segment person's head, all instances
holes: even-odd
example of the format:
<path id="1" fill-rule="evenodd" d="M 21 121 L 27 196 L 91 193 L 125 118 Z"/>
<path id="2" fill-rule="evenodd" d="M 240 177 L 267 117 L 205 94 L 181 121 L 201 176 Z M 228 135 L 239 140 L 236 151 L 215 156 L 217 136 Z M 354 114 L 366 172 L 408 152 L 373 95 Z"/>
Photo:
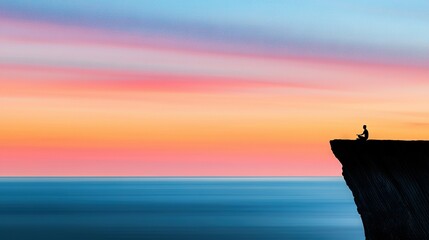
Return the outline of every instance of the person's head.
<path id="1" fill-rule="evenodd" d="M 365 125 L 363 125 L 363 129 L 366 129 L 368 127 Z"/>

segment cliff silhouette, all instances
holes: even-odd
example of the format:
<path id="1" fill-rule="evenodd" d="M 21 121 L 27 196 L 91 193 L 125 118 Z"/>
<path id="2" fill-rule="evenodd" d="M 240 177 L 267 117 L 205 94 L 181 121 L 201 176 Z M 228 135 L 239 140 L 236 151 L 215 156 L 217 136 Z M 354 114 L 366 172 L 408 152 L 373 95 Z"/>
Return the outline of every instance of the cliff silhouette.
<path id="1" fill-rule="evenodd" d="M 344 140 L 330 140 L 332 151 L 343 167 L 343 176 L 354 197 L 358 212 L 361 216 L 367 240 L 394 239 L 429 239 L 429 141 L 370 140 L 366 141 Z"/>

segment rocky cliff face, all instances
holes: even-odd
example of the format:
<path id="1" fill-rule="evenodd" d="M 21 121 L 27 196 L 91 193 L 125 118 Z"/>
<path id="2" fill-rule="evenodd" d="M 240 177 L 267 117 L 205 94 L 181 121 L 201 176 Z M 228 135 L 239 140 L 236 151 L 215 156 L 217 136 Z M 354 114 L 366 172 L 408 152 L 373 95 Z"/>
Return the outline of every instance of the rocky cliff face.
<path id="1" fill-rule="evenodd" d="M 396 239 L 429 239 L 429 141 L 402 141 L 380 140 L 359 141 L 353 140 L 332 140 L 330 144 L 333 152 L 343 166 L 343 175 L 346 182 L 353 194 L 357 209 L 361 216 L 364 227 L 366 239 L 371 240 Z"/>

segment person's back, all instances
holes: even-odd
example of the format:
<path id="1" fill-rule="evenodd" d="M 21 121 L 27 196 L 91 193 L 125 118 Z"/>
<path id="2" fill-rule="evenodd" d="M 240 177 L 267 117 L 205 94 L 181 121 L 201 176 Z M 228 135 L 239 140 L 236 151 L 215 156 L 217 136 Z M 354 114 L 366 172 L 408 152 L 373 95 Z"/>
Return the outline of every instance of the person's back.
<path id="1" fill-rule="evenodd" d="M 369 133 L 367 129 L 365 128 L 362 134 L 364 139 L 367 140 L 369 137 Z"/>

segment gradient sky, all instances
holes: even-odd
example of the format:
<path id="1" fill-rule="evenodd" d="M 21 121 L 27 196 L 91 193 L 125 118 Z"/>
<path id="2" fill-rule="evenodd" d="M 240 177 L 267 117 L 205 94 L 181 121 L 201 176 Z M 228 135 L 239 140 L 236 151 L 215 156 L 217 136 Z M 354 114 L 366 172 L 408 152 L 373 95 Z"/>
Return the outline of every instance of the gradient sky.
<path id="1" fill-rule="evenodd" d="M 372 139 L 429 139 L 429 1 L 365 0 L 342 1 L 230 0 L 155 0 L 90 0 L 59 1 L 45 0 L 0 0 L 0 176 L 275 176 L 330 176 L 341 175 L 341 167 L 330 151 L 329 140 L 336 138 L 355 138 L 355 134 L 362 132 L 361 124 L 367 124 Z"/>

